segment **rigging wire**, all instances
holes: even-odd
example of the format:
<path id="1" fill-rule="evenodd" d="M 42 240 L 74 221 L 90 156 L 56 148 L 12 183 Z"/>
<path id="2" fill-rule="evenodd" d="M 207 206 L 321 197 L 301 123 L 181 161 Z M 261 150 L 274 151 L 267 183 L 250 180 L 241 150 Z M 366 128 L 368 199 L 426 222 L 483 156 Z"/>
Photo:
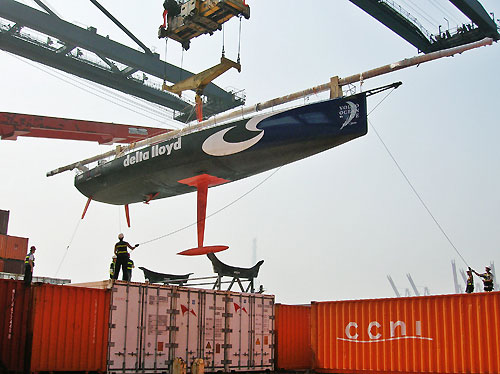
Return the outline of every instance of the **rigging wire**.
<path id="1" fill-rule="evenodd" d="M 437 9 L 444 13 L 444 15 L 445 15 L 450 18 L 450 20 L 454 22 L 458 25 L 459 24 L 463 22 L 458 22 L 452 14 L 437 1 L 428 0 L 430 4 L 434 6 Z"/>
<path id="2" fill-rule="evenodd" d="M 467 262 L 454 244 L 441 225 L 437 219 L 423 199 L 417 191 L 408 177 L 405 173 L 392 153 L 370 120 L 368 120 L 371 127 L 374 131 L 379 140 L 382 144 L 388 154 L 395 164 L 397 168 L 400 172 L 418 199 L 439 229 L 444 236 L 455 251 L 465 264 L 465 265 L 469 267 Z M 368 115 L 372 113 L 394 90 L 394 89 L 388 92 L 385 97 L 368 113 Z"/>
<path id="3" fill-rule="evenodd" d="M 267 181 L 279 171 L 283 167 L 281 166 L 276 168 L 273 172 L 260 182 L 245 193 L 226 205 L 212 213 L 207 215 L 205 219 L 207 219 L 219 213 L 237 202 L 248 195 Z M 141 243 L 138 243 L 141 245 L 150 243 L 159 240 L 177 233 L 182 231 L 197 224 L 198 222 L 197 220 L 196 222 L 189 224 L 185 226 L 163 235 Z"/>
<path id="4" fill-rule="evenodd" d="M 439 21 L 435 19 L 430 15 L 423 9 L 416 4 L 416 3 L 411 0 L 406 0 L 411 4 L 408 4 L 405 0 L 401 0 L 405 3 L 415 11 L 415 13 L 424 19 L 430 24 L 434 27 L 436 28 L 439 23 Z"/>
<path id="5" fill-rule="evenodd" d="M 150 108 L 143 104 L 134 101 L 127 97 L 122 96 L 110 90 L 106 89 L 95 83 L 88 84 L 88 82 L 77 79 L 73 77 L 68 77 L 57 71 L 46 70 L 36 64 L 30 62 L 20 58 L 21 57 L 8 53 L 13 57 L 39 70 L 79 89 L 114 104 L 130 111 L 161 123 L 164 123 L 165 120 L 169 120 L 169 126 L 173 120 L 173 119 L 165 117 L 165 113 L 160 112 L 159 109 L 166 110 L 165 108 L 161 107 L 158 109 Z M 101 95 L 113 96 L 114 99 L 135 107 L 140 110 L 144 111 L 162 118 L 153 117 L 112 100 L 109 98 Z M 99 90 L 102 95 L 95 92 Z M 152 104 L 144 100 L 148 105 Z"/>

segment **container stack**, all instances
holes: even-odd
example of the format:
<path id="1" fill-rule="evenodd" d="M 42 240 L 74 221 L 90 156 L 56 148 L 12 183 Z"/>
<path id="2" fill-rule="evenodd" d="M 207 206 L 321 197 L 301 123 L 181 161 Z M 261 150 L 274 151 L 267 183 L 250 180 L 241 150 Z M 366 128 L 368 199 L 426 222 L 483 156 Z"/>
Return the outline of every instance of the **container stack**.
<path id="1" fill-rule="evenodd" d="M 28 239 L 26 238 L 11 236 L 7 235 L 9 218 L 9 211 L 0 210 L 0 272 L 15 274 L 24 274 L 24 263 L 27 253 L 28 243 Z"/>
<path id="2" fill-rule="evenodd" d="M 95 283 L 94 288 L 65 285 L 35 284 L 27 288 L 18 280 L 0 280 L 0 364 L 10 372 L 36 373 L 41 372 L 66 373 L 77 372 L 140 373 L 160 373 L 171 372 L 174 360 L 180 358 L 190 367 L 203 358 L 205 372 L 254 372 L 273 371 L 274 364 L 274 296 L 233 292 L 115 281 Z"/>

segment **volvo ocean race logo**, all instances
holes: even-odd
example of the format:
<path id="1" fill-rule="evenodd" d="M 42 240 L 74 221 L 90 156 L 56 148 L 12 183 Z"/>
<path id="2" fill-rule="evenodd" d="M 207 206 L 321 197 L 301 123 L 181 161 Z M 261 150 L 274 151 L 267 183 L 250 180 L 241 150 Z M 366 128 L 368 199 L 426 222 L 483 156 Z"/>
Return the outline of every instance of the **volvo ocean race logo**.
<path id="1" fill-rule="evenodd" d="M 357 343 L 373 343 L 396 340 L 407 339 L 415 339 L 432 341 L 432 338 L 422 336 L 422 330 L 421 321 L 415 321 L 415 326 L 414 335 L 407 335 L 407 328 L 405 322 L 401 321 L 390 321 L 389 330 L 389 336 L 383 335 L 383 326 L 377 321 L 371 321 L 368 325 L 366 330 L 368 339 L 360 337 L 359 333 L 363 333 L 363 330 L 359 331 L 357 322 L 349 322 L 345 328 L 345 334 L 346 338 L 341 337 L 337 337 L 337 340 L 339 340 Z"/>
<path id="2" fill-rule="evenodd" d="M 341 131 L 344 128 L 349 125 L 354 125 L 358 122 L 353 120 L 355 119 L 359 119 L 359 104 L 356 104 L 350 101 L 347 101 L 347 102 L 339 107 L 339 117 L 342 122 L 343 120 L 343 123 L 340 128 Z"/>
<path id="3" fill-rule="evenodd" d="M 244 141 L 232 143 L 233 142 L 227 142 L 224 138 L 225 134 L 237 126 L 232 126 L 221 130 L 208 137 L 204 142 L 201 149 L 206 153 L 213 156 L 225 156 L 235 154 L 243 151 L 258 143 L 264 135 L 264 130 L 257 129 L 257 125 L 264 119 L 277 113 L 270 113 L 265 115 L 253 117 L 246 123 L 245 127 L 248 131 L 255 132 L 260 132 L 252 138 Z"/>

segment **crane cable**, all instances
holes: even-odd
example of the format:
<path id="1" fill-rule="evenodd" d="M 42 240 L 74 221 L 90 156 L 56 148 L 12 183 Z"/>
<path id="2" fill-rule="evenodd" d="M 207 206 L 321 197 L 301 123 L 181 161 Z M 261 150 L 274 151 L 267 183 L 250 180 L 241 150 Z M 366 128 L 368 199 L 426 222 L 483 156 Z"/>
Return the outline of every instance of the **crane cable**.
<path id="1" fill-rule="evenodd" d="M 167 50 L 168 42 L 168 37 L 166 37 L 165 40 L 165 55 L 164 60 L 165 58 L 164 65 L 164 72 L 163 83 L 166 84 L 167 76 L 167 54 L 168 48 Z"/>
<path id="2" fill-rule="evenodd" d="M 237 63 L 240 63 L 240 58 L 241 42 L 242 26 L 242 17 L 240 14 L 239 19 L 239 31 L 238 44 L 238 48 Z"/>

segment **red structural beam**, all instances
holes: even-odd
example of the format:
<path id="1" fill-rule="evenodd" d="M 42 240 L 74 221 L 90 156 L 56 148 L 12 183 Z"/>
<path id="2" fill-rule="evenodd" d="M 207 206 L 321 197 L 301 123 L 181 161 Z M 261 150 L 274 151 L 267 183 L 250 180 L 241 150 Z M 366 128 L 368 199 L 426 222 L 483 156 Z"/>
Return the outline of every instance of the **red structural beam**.
<path id="1" fill-rule="evenodd" d="M 173 130 L 167 129 L 99 122 L 51 117 L 4 112 L 0 112 L 0 137 L 4 140 L 17 140 L 17 136 L 22 136 L 48 138 L 72 140 L 93 141 L 103 144 L 124 143 L 130 143 L 157 135 L 171 131 Z"/>

